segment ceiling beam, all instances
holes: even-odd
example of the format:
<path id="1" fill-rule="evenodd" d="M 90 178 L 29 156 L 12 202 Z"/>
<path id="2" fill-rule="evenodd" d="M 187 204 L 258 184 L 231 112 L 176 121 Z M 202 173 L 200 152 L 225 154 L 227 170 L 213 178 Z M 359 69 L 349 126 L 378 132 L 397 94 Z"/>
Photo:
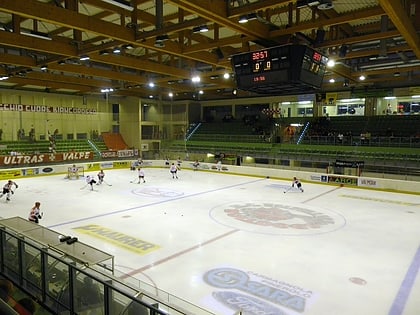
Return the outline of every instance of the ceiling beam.
<path id="1" fill-rule="evenodd" d="M 182 44 L 169 41 L 165 42 L 165 47 L 155 47 L 154 40 L 136 41 L 135 32 L 131 29 L 113 23 L 100 20 L 72 11 L 43 3 L 34 0 L 16 1 L 0 0 L 0 6 L 1 10 L 10 13 L 15 13 L 28 18 L 33 18 L 54 24 L 63 26 L 101 35 L 119 41 L 147 48 L 164 53 L 175 55 L 182 58 L 187 58 L 204 63 L 217 64 L 218 60 L 216 55 L 208 54 L 192 54 L 187 56 L 183 55 Z"/>
<path id="2" fill-rule="evenodd" d="M 269 26 L 262 23 L 252 23 L 252 28 L 247 24 L 240 24 L 236 18 L 232 19 L 228 17 L 227 4 L 225 0 L 212 0 L 208 1 L 196 0 L 169 0 L 167 1 L 190 12 L 192 12 L 206 19 L 214 22 L 222 26 L 227 27 L 246 36 L 255 37 L 262 39 L 267 39 L 269 34 Z"/>
<path id="3" fill-rule="evenodd" d="M 391 30 L 393 31 L 382 32 L 371 34 L 351 37 L 335 40 L 325 41 L 321 44 L 314 46 L 317 48 L 324 48 L 322 49 L 333 47 L 340 46 L 344 44 L 350 45 L 351 44 L 361 43 L 365 42 L 378 41 L 382 39 L 386 39 L 395 37 L 399 36 L 400 33 L 396 30 Z"/>
<path id="4" fill-rule="evenodd" d="M 411 20 L 402 6 L 400 1 L 383 0 L 379 0 L 380 5 L 391 20 L 392 22 L 404 38 L 408 44 L 412 49 L 418 59 L 420 59 L 420 38 L 411 22 Z M 417 19 L 419 15 L 417 12 Z"/>
<path id="5" fill-rule="evenodd" d="M 304 31 L 310 29 L 318 29 L 321 27 L 325 27 L 334 25 L 338 25 L 348 23 L 358 19 L 364 19 L 384 15 L 384 11 L 380 6 L 369 9 L 365 9 L 360 11 L 352 12 L 348 14 L 343 14 L 329 19 L 323 18 L 316 19 L 315 21 L 300 23 L 281 30 L 275 30 L 270 32 L 269 38 L 291 34 Z"/>

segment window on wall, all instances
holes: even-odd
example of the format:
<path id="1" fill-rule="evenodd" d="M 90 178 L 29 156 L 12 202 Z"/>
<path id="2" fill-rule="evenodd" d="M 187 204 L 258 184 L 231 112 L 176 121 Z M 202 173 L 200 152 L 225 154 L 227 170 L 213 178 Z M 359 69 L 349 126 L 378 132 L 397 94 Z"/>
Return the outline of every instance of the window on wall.
<path id="1" fill-rule="evenodd" d="M 113 121 L 119 121 L 119 104 L 112 104 L 112 116 Z"/>
<path id="2" fill-rule="evenodd" d="M 399 102 L 397 106 L 398 112 L 400 114 L 419 114 L 420 112 L 420 102 Z"/>
<path id="3" fill-rule="evenodd" d="M 415 114 L 419 114 L 420 112 L 420 103 L 418 102 L 413 102 L 412 104 L 411 102 L 410 112 Z"/>
<path id="4" fill-rule="evenodd" d="M 364 104 L 339 104 L 341 105 L 337 105 L 337 115 L 354 115 L 359 116 L 357 115 L 363 116 L 365 107 Z"/>

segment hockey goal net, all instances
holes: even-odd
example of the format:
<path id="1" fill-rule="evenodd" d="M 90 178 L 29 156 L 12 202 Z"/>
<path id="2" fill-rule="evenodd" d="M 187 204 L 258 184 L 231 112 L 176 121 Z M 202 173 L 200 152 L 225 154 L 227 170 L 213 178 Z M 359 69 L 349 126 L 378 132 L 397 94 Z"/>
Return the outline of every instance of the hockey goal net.
<path id="1" fill-rule="evenodd" d="M 70 179 L 78 179 L 81 175 L 83 178 L 84 174 L 84 167 L 80 166 L 71 166 L 73 167 L 68 167 L 68 171 L 67 178 Z"/>

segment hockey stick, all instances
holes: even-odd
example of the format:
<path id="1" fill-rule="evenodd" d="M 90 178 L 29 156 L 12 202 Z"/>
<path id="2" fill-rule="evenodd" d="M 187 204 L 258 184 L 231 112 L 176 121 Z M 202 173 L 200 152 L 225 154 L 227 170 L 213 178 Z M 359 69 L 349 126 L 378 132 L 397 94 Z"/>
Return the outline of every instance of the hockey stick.
<path id="1" fill-rule="evenodd" d="M 136 183 L 134 182 L 138 181 L 138 177 L 136 177 L 136 178 L 130 181 L 130 183 Z"/>
<path id="2" fill-rule="evenodd" d="M 87 184 L 82 187 L 79 189 L 81 190 L 85 189 L 89 184 Z"/>
<path id="3" fill-rule="evenodd" d="M 112 184 L 110 184 L 104 180 L 102 181 L 108 186 L 112 186 Z"/>
<path id="4" fill-rule="evenodd" d="M 293 187 L 294 186 L 291 186 L 286 190 L 283 192 L 286 193 L 290 191 Z"/>

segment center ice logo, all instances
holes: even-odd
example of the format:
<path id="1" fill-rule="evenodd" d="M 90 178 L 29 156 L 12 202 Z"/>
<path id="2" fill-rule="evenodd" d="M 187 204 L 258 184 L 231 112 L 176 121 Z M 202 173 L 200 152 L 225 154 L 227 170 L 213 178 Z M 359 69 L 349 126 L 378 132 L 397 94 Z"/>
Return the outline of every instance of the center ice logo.
<path id="1" fill-rule="evenodd" d="M 237 229 L 260 233 L 271 234 L 306 235 L 313 234 L 324 233 L 336 230 L 344 226 L 345 220 L 341 215 L 329 210 L 300 205 L 290 205 L 281 203 L 263 201 L 263 202 L 234 203 L 217 206 L 211 210 L 211 216 L 219 223 L 233 227 Z"/>

